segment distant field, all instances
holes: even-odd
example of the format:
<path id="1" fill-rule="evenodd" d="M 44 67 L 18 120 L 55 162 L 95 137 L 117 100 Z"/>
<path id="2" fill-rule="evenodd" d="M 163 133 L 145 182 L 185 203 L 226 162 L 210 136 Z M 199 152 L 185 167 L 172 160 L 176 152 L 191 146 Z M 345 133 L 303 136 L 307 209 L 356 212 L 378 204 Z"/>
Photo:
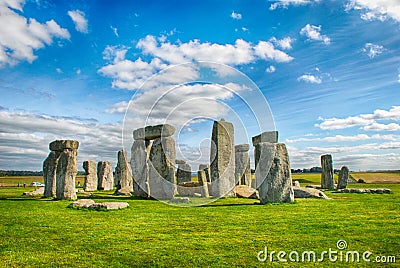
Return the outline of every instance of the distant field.
<path id="1" fill-rule="evenodd" d="M 366 183 L 383 183 L 383 184 L 387 183 L 391 184 L 396 183 L 400 183 L 400 172 L 352 172 L 351 174 L 355 180 L 363 179 Z"/>
<path id="2" fill-rule="evenodd" d="M 32 182 L 37 182 L 44 183 L 44 181 L 43 176 L 6 176 L 4 177 L 0 177 L 0 185 L 5 186 L 17 186 L 19 182 L 22 186 L 25 182 L 27 186 L 28 185 Z M 79 182 L 83 187 L 84 180 L 84 176 L 77 176 L 76 181 L 77 186 Z"/>

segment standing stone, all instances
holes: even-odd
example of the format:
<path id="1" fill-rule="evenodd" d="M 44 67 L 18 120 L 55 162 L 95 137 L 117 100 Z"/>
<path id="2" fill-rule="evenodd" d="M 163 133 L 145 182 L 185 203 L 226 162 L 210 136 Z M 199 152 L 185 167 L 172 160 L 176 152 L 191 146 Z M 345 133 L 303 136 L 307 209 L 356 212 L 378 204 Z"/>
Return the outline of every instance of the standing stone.
<path id="1" fill-rule="evenodd" d="M 150 197 L 150 191 L 148 179 L 148 160 L 150 149 L 150 142 L 148 141 L 142 140 L 134 140 L 131 150 L 131 169 L 134 182 L 134 194 L 139 197 L 148 198 Z"/>
<path id="2" fill-rule="evenodd" d="M 85 177 L 84 186 L 84 191 L 88 191 L 88 192 L 92 191 L 96 191 L 98 187 L 98 180 L 97 175 L 96 162 L 94 161 L 84 161 L 83 163 L 83 167 L 85 171 Z"/>
<path id="3" fill-rule="evenodd" d="M 208 164 L 200 164 L 199 166 L 199 170 L 201 170 L 205 171 L 207 182 L 210 182 L 211 183 L 210 169 L 210 165 Z"/>
<path id="4" fill-rule="evenodd" d="M 212 133 L 212 140 L 210 157 L 211 167 L 212 192 L 214 197 L 230 197 L 235 196 L 235 162 L 234 139 L 234 129 L 233 124 L 222 119 L 219 121 L 214 121 Z"/>
<path id="5" fill-rule="evenodd" d="M 292 183 L 289 156 L 285 144 L 281 143 L 277 143 L 261 142 L 256 145 L 256 150 L 260 156 L 257 161 L 256 168 L 256 176 L 261 205 L 262 204 L 273 202 L 294 202 L 294 193 Z"/>
<path id="6" fill-rule="evenodd" d="M 57 199 L 77 200 L 75 188 L 75 184 L 76 176 L 78 170 L 77 155 L 77 150 L 73 150 L 65 149 L 60 155 L 57 167 L 56 190 L 56 195 Z"/>
<path id="7" fill-rule="evenodd" d="M 131 168 L 129 164 L 129 160 L 126 151 L 122 150 L 118 152 L 118 160 L 116 168 L 116 177 L 118 178 L 118 182 L 117 186 L 120 187 L 121 192 L 122 191 L 129 192 L 133 192 L 133 180 L 132 175 Z"/>
<path id="8" fill-rule="evenodd" d="M 201 188 L 201 192 L 203 197 L 209 197 L 208 187 L 208 183 L 206 177 L 206 172 L 203 170 L 199 170 L 198 173 L 198 180 L 200 184 Z"/>
<path id="9" fill-rule="evenodd" d="M 190 165 L 186 163 L 181 163 L 183 164 L 178 164 L 178 167 L 176 175 L 177 180 L 177 184 L 183 183 L 186 182 L 190 182 L 191 180 L 191 167 Z"/>
<path id="10" fill-rule="evenodd" d="M 148 178 L 151 197 L 159 200 L 172 199 L 176 191 L 175 168 L 176 155 L 175 140 L 171 137 L 161 137 L 155 139 L 151 147 L 148 164 L 149 178 Z"/>
<path id="11" fill-rule="evenodd" d="M 69 140 L 55 140 L 48 145 L 51 152 L 43 164 L 43 171 L 45 182 L 45 197 L 55 197 L 58 199 L 63 199 L 76 200 L 75 182 L 76 176 L 78 170 L 77 163 L 77 152 L 79 145 L 79 141 Z"/>
<path id="12" fill-rule="evenodd" d="M 321 156 L 321 164 L 322 168 L 321 181 L 321 188 L 326 189 L 334 189 L 334 183 L 333 170 L 332 155 L 328 154 Z"/>
<path id="13" fill-rule="evenodd" d="M 345 189 L 347 186 L 349 175 L 349 170 L 347 166 L 343 166 L 340 171 L 338 180 L 337 189 Z"/>
<path id="14" fill-rule="evenodd" d="M 56 179 L 57 175 L 56 175 L 58 160 L 59 160 L 60 152 L 55 151 L 51 151 L 46 159 L 43 164 L 43 172 L 45 187 L 44 196 L 47 197 L 56 197 Z"/>
<path id="15" fill-rule="evenodd" d="M 235 177 L 236 185 L 245 185 L 250 186 L 251 182 L 251 177 L 250 160 L 248 150 L 249 152 L 249 144 L 242 144 L 240 145 L 236 145 L 235 148 Z"/>
<path id="16" fill-rule="evenodd" d="M 98 186 L 98 190 L 112 190 L 113 188 L 114 180 L 113 176 L 112 163 L 107 161 L 99 161 L 97 167 Z"/>

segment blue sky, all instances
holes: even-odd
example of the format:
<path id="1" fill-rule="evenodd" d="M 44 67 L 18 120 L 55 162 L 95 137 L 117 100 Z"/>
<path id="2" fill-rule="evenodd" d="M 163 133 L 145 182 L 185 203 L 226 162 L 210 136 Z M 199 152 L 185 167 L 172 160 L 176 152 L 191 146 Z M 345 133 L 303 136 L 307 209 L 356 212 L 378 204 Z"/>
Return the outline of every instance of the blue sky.
<path id="1" fill-rule="evenodd" d="M 115 164 L 117 151 L 124 146 L 129 150 L 129 140 L 121 140 L 125 112 L 132 97 L 123 135 L 143 125 L 142 106 L 151 105 L 160 95 L 165 96 L 149 122 L 170 122 L 177 127 L 178 158 L 184 158 L 194 165 L 206 161 L 209 149 L 212 120 L 223 117 L 235 123 L 237 143 L 249 142 L 252 136 L 273 127 L 271 113 L 281 141 L 287 144 L 293 168 L 318 166 L 320 154 L 332 153 L 335 167 L 346 165 L 352 170 L 400 169 L 400 2 L 396 0 L 360 0 L 328 1 L 320 0 L 241 1 L 46 1 L 2 0 L 0 7 L 0 169 L 40 170 L 48 151 L 48 143 L 54 139 L 71 138 L 80 140 L 79 160 L 110 160 Z M 224 71 L 237 70 L 233 76 L 209 76 L 209 86 L 189 83 L 201 78 L 201 72 L 188 63 L 200 61 L 214 62 Z M 160 85 L 179 86 L 167 96 Z M 252 111 L 260 117 L 261 125 L 257 125 L 250 119 Z M 140 86 L 151 77 L 155 88 Z M 251 110 L 247 109 L 243 99 L 248 100 Z M 165 69 L 164 76 L 156 74 Z M 170 80 L 165 85 L 167 73 Z M 252 88 L 250 81 L 257 86 Z"/>

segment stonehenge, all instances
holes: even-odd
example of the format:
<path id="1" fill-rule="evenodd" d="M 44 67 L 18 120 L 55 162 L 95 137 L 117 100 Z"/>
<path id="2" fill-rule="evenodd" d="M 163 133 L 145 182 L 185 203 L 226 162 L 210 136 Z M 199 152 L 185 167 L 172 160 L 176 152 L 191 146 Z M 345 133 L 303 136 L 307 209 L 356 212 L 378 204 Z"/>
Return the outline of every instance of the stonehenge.
<path id="1" fill-rule="evenodd" d="M 219 121 L 214 121 L 212 132 L 211 150 L 210 157 L 210 166 L 212 185 L 212 192 L 214 197 L 235 197 L 235 170 L 234 137 L 234 129 L 233 124 L 222 119 Z"/>
<path id="2" fill-rule="evenodd" d="M 93 191 L 97 190 L 98 184 L 97 172 L 96 163 L 95 161 L 84 161 L 83 163 L 83 167 L 85 171 L 85 175 L 84 186 L 83 185 L 84 191 Z"/>
<path id="3" fill-rule="evenodd" d="M 321 178 L 321 188 L 326 189 L 334 189 L 335 187 L 334 183 L 333 170 L 332 155 L 328 154 L 321 156 L 321 165 L 322 169 Z"/>
<path id="4" fill-rule="evenodd" d="M 51 151 L 43 164 L 43 171 L 45 186 L 44 197 L 55 197 L 58 199 L 77 200 L 75 185 L 75 181 L 78 168 L 77 157 L 79 142 L 74 140 L 55 140 L 49 144 L 49 148 Z"/>
<path id="5" fill-rule="evenodd" d="M 175 141 L 172 136 L 175 132 L 175 128 L 167 124 L 162 125 L 148 126 L 133 131 L 134 140 L 131 151 L 131 166 L 134 183 L 134 193 L 139 196 L 147 198 L 164 199 L 172 199 L 176 192 L 175 167 L 176 156 Z"/>
<path id="6" fill-rule="evenodd" d="M 241 144 L 239 145 L 235 145 L 235 181 L 237 185 L 245 185 L 250 186 L 251 182 L 251 178 L 250 159 L 249 154 L 248 152 L 250 147 L 249 144 Z"/>
<path id="7" fill-rule="evenodd" d="M 97 165 L 98 188 L 98 190 L 112 190 L 114 185 L 114 180 L 113 176 L 112 163 L 107 161 L 99 161 Z"/>
<path id="8" fill-rule="evenodd" d="M 210 167 L 210 165 L 208 164 L 200 164 L 199 166 L 199 170 L 201 170 L 205 171 L 205 175 L 206 175 L 207 182 L 211 182 Z"/>
<path id="9" fill-rule="evenodd" d="M 198 180 L 201 186 L 201 195 L 204 197 L 209 197 L 208 184 L 206 177 L 206 172 L 203 170 L 199 170 L 198 173 Z"/>

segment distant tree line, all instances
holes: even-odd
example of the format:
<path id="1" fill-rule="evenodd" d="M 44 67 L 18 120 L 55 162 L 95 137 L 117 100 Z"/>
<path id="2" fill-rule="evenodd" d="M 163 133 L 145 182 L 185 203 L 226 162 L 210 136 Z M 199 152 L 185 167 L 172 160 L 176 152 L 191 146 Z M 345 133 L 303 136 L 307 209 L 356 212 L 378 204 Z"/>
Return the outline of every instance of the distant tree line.
<path id="1" fill-rule="evenodd" d="M 41 171 L 29 171 L 11 170 L 0 170 L 0 176 L 43 176 L 43 172 Z"/>
<path id="2" fill-rule="evenodd" d="M 30 171 L 12 170 L 0 170 L 0 177 L 11 176 L 43 176 L 43 171 Z M 83 171 L 79 171 L 78 170 L 77 175 L 85 175 L 85 172 Z"/>
<path id="3" fill-rule="evenodd" d="M 309 169 L 304 168 L 302 169 L 291 169 L 291 173 L 320 173 L 322 172 L 322 168 L 320 167 L 313 167 Z M 339 171 L 338 169 L 334 169 L 334 173 L 338 173 Z"/>

